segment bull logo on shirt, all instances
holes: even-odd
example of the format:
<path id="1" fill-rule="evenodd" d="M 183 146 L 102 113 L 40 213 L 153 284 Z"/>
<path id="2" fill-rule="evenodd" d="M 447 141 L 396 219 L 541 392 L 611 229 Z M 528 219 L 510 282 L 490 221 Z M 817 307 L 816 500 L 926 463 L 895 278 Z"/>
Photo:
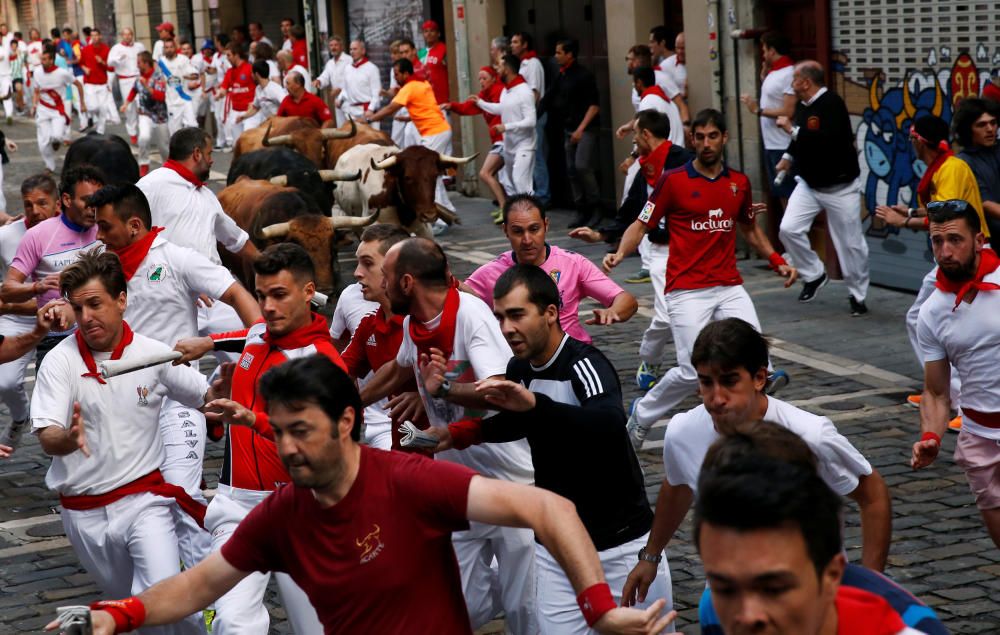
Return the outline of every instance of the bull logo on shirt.
<path id="1" fill-rule="evenodd" d="M 137 386 L 138 402 L 138 406 L 145 406 L 149 405 L 148 399 L 149 389 L 147 386 L 139 385 L 141 386 Z"/>
<path id="2" fill-rule="evenodd" d="M 375 559 L 383 549 L 384 545 L 379 538 L 380 532 L 380 528 L 378 524 L 373 524 L 374 529 L 363 538 L 356 540 L 356 544 L 361 550 L 359 562 L 363 564 Z"/>
<path id="3" fill-rule="evenodd" d="M 734 225 L 733 220 L 725 217 L 723 209 L 719 208 L 707 211 L 707 220 L 700 221 L 696 220 L 691 220 L 691 228 L 693 231 L 724 232 L 732 231 Z"/>

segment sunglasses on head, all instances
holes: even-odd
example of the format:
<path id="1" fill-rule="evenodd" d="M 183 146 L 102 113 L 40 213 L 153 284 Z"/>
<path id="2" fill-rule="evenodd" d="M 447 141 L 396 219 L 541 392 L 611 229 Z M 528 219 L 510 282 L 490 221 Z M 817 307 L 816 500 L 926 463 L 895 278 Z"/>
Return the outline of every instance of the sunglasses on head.
<path id="1" fill-rule="evenodd" d="M 967 201 L 956 199 L 944 201 L 934 201 L 927 204 L 926 207 L 929 219 L 933 222 L 942 222 L 945 220 L 950 220 L 951 214 L 963 213 L 971 206 Z"/>

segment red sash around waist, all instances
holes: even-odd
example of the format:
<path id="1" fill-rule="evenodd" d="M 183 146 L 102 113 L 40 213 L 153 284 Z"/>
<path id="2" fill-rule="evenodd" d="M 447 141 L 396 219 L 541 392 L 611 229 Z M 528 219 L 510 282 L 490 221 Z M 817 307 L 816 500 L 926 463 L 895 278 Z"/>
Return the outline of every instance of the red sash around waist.
<path id="1" fill-rule="evenodd" d="M 147 492 L 162 497 L 175 499 L 181 509 L 195 519 L 200 527 L 204 528 L 204 520 L 207 507 L 194 499 L 181 487 L 166 482 L 158 469 L 136 480 L 103 494 L 70 496 L 60 494 L 60 502 L 63 508 L 79 511 L 94 509 L 109 505 L 127 496 Z"/>

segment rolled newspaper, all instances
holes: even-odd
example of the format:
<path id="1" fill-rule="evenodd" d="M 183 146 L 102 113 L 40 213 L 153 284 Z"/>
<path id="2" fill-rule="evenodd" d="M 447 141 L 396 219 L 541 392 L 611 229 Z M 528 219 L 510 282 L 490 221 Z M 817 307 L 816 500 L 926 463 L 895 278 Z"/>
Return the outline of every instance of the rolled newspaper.
<path id="1" fill-rule="evenodd" d="M 78 605 L 74 606 L 57 607 L 57 620 L 59 624 L 60 633 L 67 635 L 92 635 L 91 613 L 88 606 Z"/>
<path id="2" fill-rule="evenodd" d="M 322 307 L 326 305 L 329 300 L 329 296 L 319 291 L 315 291 L 314 296 L 311 302 L 317 306 Z"/>
<path id="3" fill-rule="evenodd" d="M 159 353 L 134 357 L 128 359 L 110 360 L 103 361 L 98 364 L 98 369 L 102 377 L 106 379 L 138 370 L 176 360 L 182 357 L 182 353 L 178 351 L 170 351 L 163 353 Z"/>
<path id="4" fill-rule="evenodd" d="M 419 429 L 411 421 L 405 421 L 397 430 L 403 435 L 400 441 L 400 445 L 404 447 L 419 448 L 435 448 L 438 444 L 438 440 L 434 437 Z"/>

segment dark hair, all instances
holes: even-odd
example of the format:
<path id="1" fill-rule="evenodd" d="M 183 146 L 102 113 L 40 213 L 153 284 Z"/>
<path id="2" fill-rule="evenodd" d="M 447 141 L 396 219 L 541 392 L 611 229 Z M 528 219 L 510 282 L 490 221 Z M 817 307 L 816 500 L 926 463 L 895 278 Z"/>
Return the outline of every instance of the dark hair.
<path id="1" fill-rule="evenodd" d="M 93 183 L 102 186 L 106 184 L 107 180 L 103 172 L 95 166 L 87 164 L 83 164 L 69 168 L 63 172 L 60 184 L 60 195 L 65 194 L 73 198 L 75 194 L 75 189 L 78 183 L 83 182 Z"/>
<path id="2" fill-rule="evenodd" d="M 54 59 L 57 54 L 57 50 L 55 44 L 49 43 L 43 47 L 42 54 L 46 54 Z"/>
<path id="3" fill-rule="evenodd" d="M 509 68 L 515 75 L 519 73 L 521 62 L 520 58 L 512 54 L 507 54 L 502 57 L 502 61 L 503 65 Z"/>
<path id="4" fill-rule="evenodd" d="M 401 57 L 393 63 L 393 66 L 397 67 L 400 73 L 408 74 L 412 74 L 414 71 L 413 66 L 411 60 L 404 57 Z"/>
<path id="5" fill-rule="evenodd" d="M 738 318 L 727 318 L 722 320 L 711 322 L 703 328 L 697 337 L 691 351 L 691 364 L 695 367 L 704 364 L 715 366 L 725 370 L 746 369 L 751 376 L 768 365 L 768 340 L 747 322 Z"/>
<path id="6" fill-rule="evenodd" d="M 650 48 L 644 44 L 637 44 L 630 47 L 629 52 L 638 58 L 642 58 L 649 63 L 643 65 L 649 65 L 652 61 L 652 54 Z"/>
<path id="7" fill-rule="evenodd" d="M 557 46 L 561 47 L 564 53 L 572 54 L 574 60 L 578 57 L 579 51 L 579 42 L 575 39 L 561 39 L 556 42 Z"/>
<path id="8" fill-rule="evenodd" d="M 266 42 L 258 41 L 255 44 L 255 61 L 263 61 L 272 60 L 274 57 L 274 48 Z"/>
<path id="9" fill-rule="evenodd" d="M 517 285 L 523 285 L 529 293 L 529 301 L 538 308 L 539 313 L 543 313 L 549 306 L 555 306 L 557 311 L 562 307 L 558 287 L 549 274 L 535 265 L 517 264 L 503 272 L 494 285 L 493 296 L 494 300 L 498 300 L 508 295 Z"/>
<path id="10" fill-rule="evenodd" d="M 291 26 L 295 26 L 295 21 L 290 17 L 284 17 L 279 21 L 279 25 L 282 22 L 289 22 Z"/>
<path id="11" fill-rule="evenodd" d="M 398 225 L 389 223 L 377 223 L 367 227 L 363 232 L 360 238 L 361 242 L 378 242 L 380 254 L 384 255 L 392 246 L 409 238 L 410 234 Z"/>
<path id="12" fill-rule="evenodd" d="M 633 69 L 632 74 L 633 80 L 640 80 L 646 88 L 650 88 L 656 85 L 655 74 L 654 70 L 650 67 L 646 66 L 641 66 Z"/>
<path id="13" fill-rule="evenodd" d="M 315 266 L 309 254 L 300 246 L 294 243 L 285 242 L 272 245 L 263 250 L 258 257 L 252 264 L 254 272 L 259 275 L 274 275 L 286 270 L 290 272 L 297 281 L 304 282 L 315 281 Z"/>
<path id="14" fill-rule="evenodd" d="M 534 209 L 538 211 L 543 221 L 546 217 L 544 206 L 539 199 L 532 194 L 522 193 L 509 196 L 506 200 L 502 209 L 502 214 L 503 222 L 506 223 L 510 212 Z"/>
<path id="15" fill-rule="evenodd" d="M 291 80 L 295 83 L 300 86 L 305 86 L 305 80 L 302 74 L 298 71 L 291 71 L 287 73 L 286 78 Z"/>
<path id="16" fill-rule="evenodd" d="M 256 59 L 252 66 L 253 73 L 263 78 L 270 78 L 270 67 L 266 61 L 262 59 Z"/>
<path id="17" fill-rule="evenodd" d="M 228 44 L 230 39 L 228 34 L 223 33 L 219 33 L 214 36 L 214 39 L 218 40 L 219 46 L 224 49 Z"/>
<path id="18" fill-rule="evenodd" d="M 132 184 L 127 183 L 118 185 L 107 185 L 98 190 L 88 197 L 87 201 L 90 206 L 97 208 L 111 204 L 118 219 L 125 222 L 134 217 L 138 217 L 145 229 L 150 229 L 152 225 L 150 206 L 144 192 Z"/>
<path id="19" fill-rule="evenodd" d="M 73 32 L 72 28 L 68 27 L 64 27 L 61 32 L 64 33 L 68 33 L 72 35 L 74 33 Z"/>
<path id="20" fill-rule="evenodd" d="M 30 176 L 23 180 L 20 187 L 20 191 L 22 196 L 26 195 L 35 190 L 41 190 L 50 196 L 58 198 L 58 186 L 55 180 L 47 173 L 41 173 Z"/>
<path id="21" fill-rule="evenodd" d="M 263 32 L 263 27 L 262 23 L 254 21 L 255 22 L 249 22 L 247 27 L 254 26 L 260 31 Z"/>
<path id="22" fill-rule="evenodd" d="M 247 58 L 246 49 L 245 45 L 243 43 L 235 41 L 230 41 L 226 46 L 227 50 L 233 54 L 238 56 L 244 60 Z"/>
<path id="23" fill-rule="evenodd" d="M 973 235 L 978 234 L 982 229 L 979 213 L 969 202 L 958 199 L 943 201 L 932 201 L 926 205 L 928 215 L 928 219 L 931 224 L 939 224 L 963 218 L 972 231 Z"/>
<path id="24" fill-rule="evenodd" d="M 669 116 L 659 111 L 652 109 L 645 109 L 636 114 L 636 127 L 649 132 L 655 137 L 659 139 L 668 139 L 671 131 Z"/>
<path id="25" fill-rule="evenodd" d="M 818 577 L 842 547 L 840 516 L 842 501 L 819 476 L 815 469 L 757 454 L 738 458 L 713 469 L 702 469 L 699 479 L 698 495 L 694 511 L 694 543 L 700 549 L 701 530 L 704 523 L 739 531 L 749 531 L 794 525 L 799 529 Z"/>
<path id="26" fill-rule="evenodd" d="M 405 37 L 398 40 L 398 46 L 407 45 L 412 49 L 416 50 L 415 44 L 412 39 Z"/>
<path id="27" fill-rule="evenodd" d="M 779 32 L 775 31 L 768 31 L 761 36 L 760 40 L 761 44 L 775 50 L 780 55 L 789 55 L 791 51 L 791 39 Z"/>
<path id="28" fill-rule="evenodd" d="M 534 45 L 533 38 L 529 32 L 523 31 L 520 31 L 513 33 L 511 37 L 518 37 L 521 39 L 524 46 L 526 50 L 534 50 Z"/>
<path id="29" fill-rule="evenodd" d="M 118 256 L 110 251 L 102 251 L 102 248 L 95 248 L 85 252 L 81 253 L 75 261 L 63 270 L 60 275 L 60 292 L 65 297 L 75 290 L 85 285 L 95 278 L 99 278 L 106 291 L 116 299 L 123 292 L 127 293 L 127 282 Z"/>
<path id="30" fill-rule="evenodd" d="M 152 66 L 154 62 L 151 52 L 143 50 L 145 51 L 140 51 L 137 55 L 137 60 L 142 60 L 146 64 Z"/>
<path id="31" fill-rule="evenodd" d="M 713 125 L 718 128 L 721 133 L 725 134 L 727 131 L 727 124 L 724 116 L 720 111 L 710 108 L 699 111 L 692 120 L 691 127 L 692 132 L 696 129 Z"/>
<path id="32" fill-rule="evenodd" d="M 332 422 L 336 436 L 336 424 L 348 406 L 354 410 L 354 423 L 350 437 L 355 441 L 359 441 L 363 419 L 363 409 L 360 396 L 353 380 L 339 367 L 325 355 L 312 355 L 287 361 L 269 369 L 261 378 L 258 385 L 261 396 L 270 407 L 279 404 L 290 409 L 301 409 L 310 404 L 318 406 Z"/>
<path id="33" fill-rule="evenodd" d="M 401 242 L 396 267 L 397 275 L 409 274 L 426 286 L 435 287 L 447 286 L 451 278 L 446 257 L 441 247 L 434 241 L 424 238 L 414 237 Z"/>
<path id="34" fill-rule="evenodd" d="M 912 125 L 914 131 L 927 142 L 933 148 L 937 151 L 940 143 L 943 141 L 947 142 L 949 137 L 949 125 L 942 118 L 928 114 L 917 118 Z"/>
<path id="35" fill-rule="evenodd" d="M 790 464 L 798 464 L 817 471 L 817 458 L 803 438 L 787 428 L 773 422 L 760 420 L 739 422 L 711 445 L 703 460 L 701 470 L 716 469 L 748 456 L 763 456 Z"/>
<path id="36" fill-rule="evenodd" d="M 186 127 L 180 129 L 172 135 L 169 141 L 169 159 L 175 161 L 184 161 L 190 158 L 196 149 L 202 149 L 212 142 L 212 137 L 202 129 L 197 127 Z"/>
<path id="37" fill-rule="evenodd" d="M 974 145 L 972 138 L 972 128 L 976 121 L 984 114 L 989 114 L 1000 119 L 1000 106 L 994 101 L 976 97 L 963 99 L 952 117 L 952 127 L 961 145 L 965 148 L 970 148 Z"/>
<path id="38" fill-rule="evenodd" d="M 234 25 L 230 30 L 230 32 L 239 32 L 244 39 L 245 40 L 249 39 L 249 35 L 247 27 L 244 25 Z"/>
<path id="39" fill-rule="evenodd" d="M 673 49 L 676 38 L 676 34 L 670 29 L 663 25 L 659 25 L 650 29 L 650 34 L 655 42 L 662 43 L 666 43 L 667 49 Z"/>
<path id="40" fill-rule="evenodd" d="M 306 34 L 303 26 L 299 25 L 294 25 L 289 29 L 289 34 L 296 39 L 299 40 L 305 39 Z"/>

